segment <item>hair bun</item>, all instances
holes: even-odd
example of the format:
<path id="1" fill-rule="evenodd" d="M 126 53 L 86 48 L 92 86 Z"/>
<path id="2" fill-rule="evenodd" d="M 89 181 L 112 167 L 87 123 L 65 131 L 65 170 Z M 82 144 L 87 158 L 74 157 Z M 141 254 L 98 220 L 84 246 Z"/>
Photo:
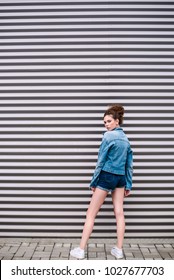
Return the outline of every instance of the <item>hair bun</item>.
<path id="1" fill-rule="evenodd" d="M 119 105 L 112 105 L 109 109 L 116 111 L 120 116 L 123 116 L 124 114 L 124 107 L 123 106 L 118 104 Z"/>
<path id="2" fill-rule="evenodd" d="M 122 105 L 116 104 L 111 106 L 106 110 L 106 111 L 104 115 L 104 117 L 107 115 L 112 115 L 114 119 L 119 119 L 119 124 L 121 125 L 123 122 L 124 111 L 124 107 Z"/>

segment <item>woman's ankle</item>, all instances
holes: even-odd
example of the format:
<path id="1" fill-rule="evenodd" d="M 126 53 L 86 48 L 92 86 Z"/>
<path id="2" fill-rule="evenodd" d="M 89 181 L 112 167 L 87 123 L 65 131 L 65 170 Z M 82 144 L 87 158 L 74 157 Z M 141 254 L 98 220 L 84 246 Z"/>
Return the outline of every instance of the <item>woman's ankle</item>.
<path id="1" fill-rule="evenodd" d="M 117 249 L 122 250 L 123 246 L 121 245 L 117 245 L 119 244 L 116 245 Z"/>

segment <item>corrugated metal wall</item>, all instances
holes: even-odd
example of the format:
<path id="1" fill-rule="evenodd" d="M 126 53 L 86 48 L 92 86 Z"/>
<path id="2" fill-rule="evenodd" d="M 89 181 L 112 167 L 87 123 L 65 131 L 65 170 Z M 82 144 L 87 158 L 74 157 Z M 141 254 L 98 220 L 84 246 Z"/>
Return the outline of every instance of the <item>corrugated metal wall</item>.
<path id="1" fill-rule="evenodd" d="M 174 229 L 174 94 L 174 1 L 104 1 L 100 0 L 76 1 L 5 0 L 0 2 L 0 151 L 0 236 L 44 237 L 80 237 L 91 193 L 88 187 L 96 162 L 98 149 L 104 130 L 102 117 L 107 106 L 114 103 L 122 103 L 126 108 L 124 128 L 131 142 L 134 153 L 134 188 L 131 196 L 125 200 L 125 209 L 127 228 L 126 237 L 174 237 Z M 110 195 L 102 208 L 96 220 L 93 237 L 115 237 L 115 222 Z"/>

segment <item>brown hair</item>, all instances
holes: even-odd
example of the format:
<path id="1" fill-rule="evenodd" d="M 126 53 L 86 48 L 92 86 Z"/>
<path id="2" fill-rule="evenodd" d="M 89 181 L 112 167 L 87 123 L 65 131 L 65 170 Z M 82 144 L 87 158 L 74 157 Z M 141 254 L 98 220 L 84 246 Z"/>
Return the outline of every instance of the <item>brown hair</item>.
<path id="1" fill-rule="evenodd" d="M 119 121 L 120 126 L 122 124 L 123 124 L 124 111 L 124 107 L 122 105 L 116 104 L 117 105 L 113 105 L 106 110 L 104 114 L 104 118 L 107 115 L 112 115 L 112 116 L 115 120 L 118 119 Z"/>

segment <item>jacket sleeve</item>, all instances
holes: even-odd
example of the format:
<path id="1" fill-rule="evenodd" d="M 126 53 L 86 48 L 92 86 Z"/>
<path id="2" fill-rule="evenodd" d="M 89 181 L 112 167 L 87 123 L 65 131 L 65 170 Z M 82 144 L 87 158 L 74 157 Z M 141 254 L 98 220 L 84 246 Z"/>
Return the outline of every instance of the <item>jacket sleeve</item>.
<path id="1" fill-rule="evenodd" d="M 93 176 L 91 180 L 90 187 L 96 187 L 98 183 L 99 177 L 101 171 L 103 166 L 104 166 L 106 160 L 109 147 L 109 144 L 106 138 L 106 134 L 104 134 L 99 150 L 98 155 L 98 159 L 94 172 Z"/>
<path id="2" fill-rule="evenodd" d="M 126 166 L 125 170 L 126 182 L 126 190 L 131 190 L 132 188 L 132 184 L 133 168 L 133 153 L 131 147 L 129 147 L 127 155 Z"/>

